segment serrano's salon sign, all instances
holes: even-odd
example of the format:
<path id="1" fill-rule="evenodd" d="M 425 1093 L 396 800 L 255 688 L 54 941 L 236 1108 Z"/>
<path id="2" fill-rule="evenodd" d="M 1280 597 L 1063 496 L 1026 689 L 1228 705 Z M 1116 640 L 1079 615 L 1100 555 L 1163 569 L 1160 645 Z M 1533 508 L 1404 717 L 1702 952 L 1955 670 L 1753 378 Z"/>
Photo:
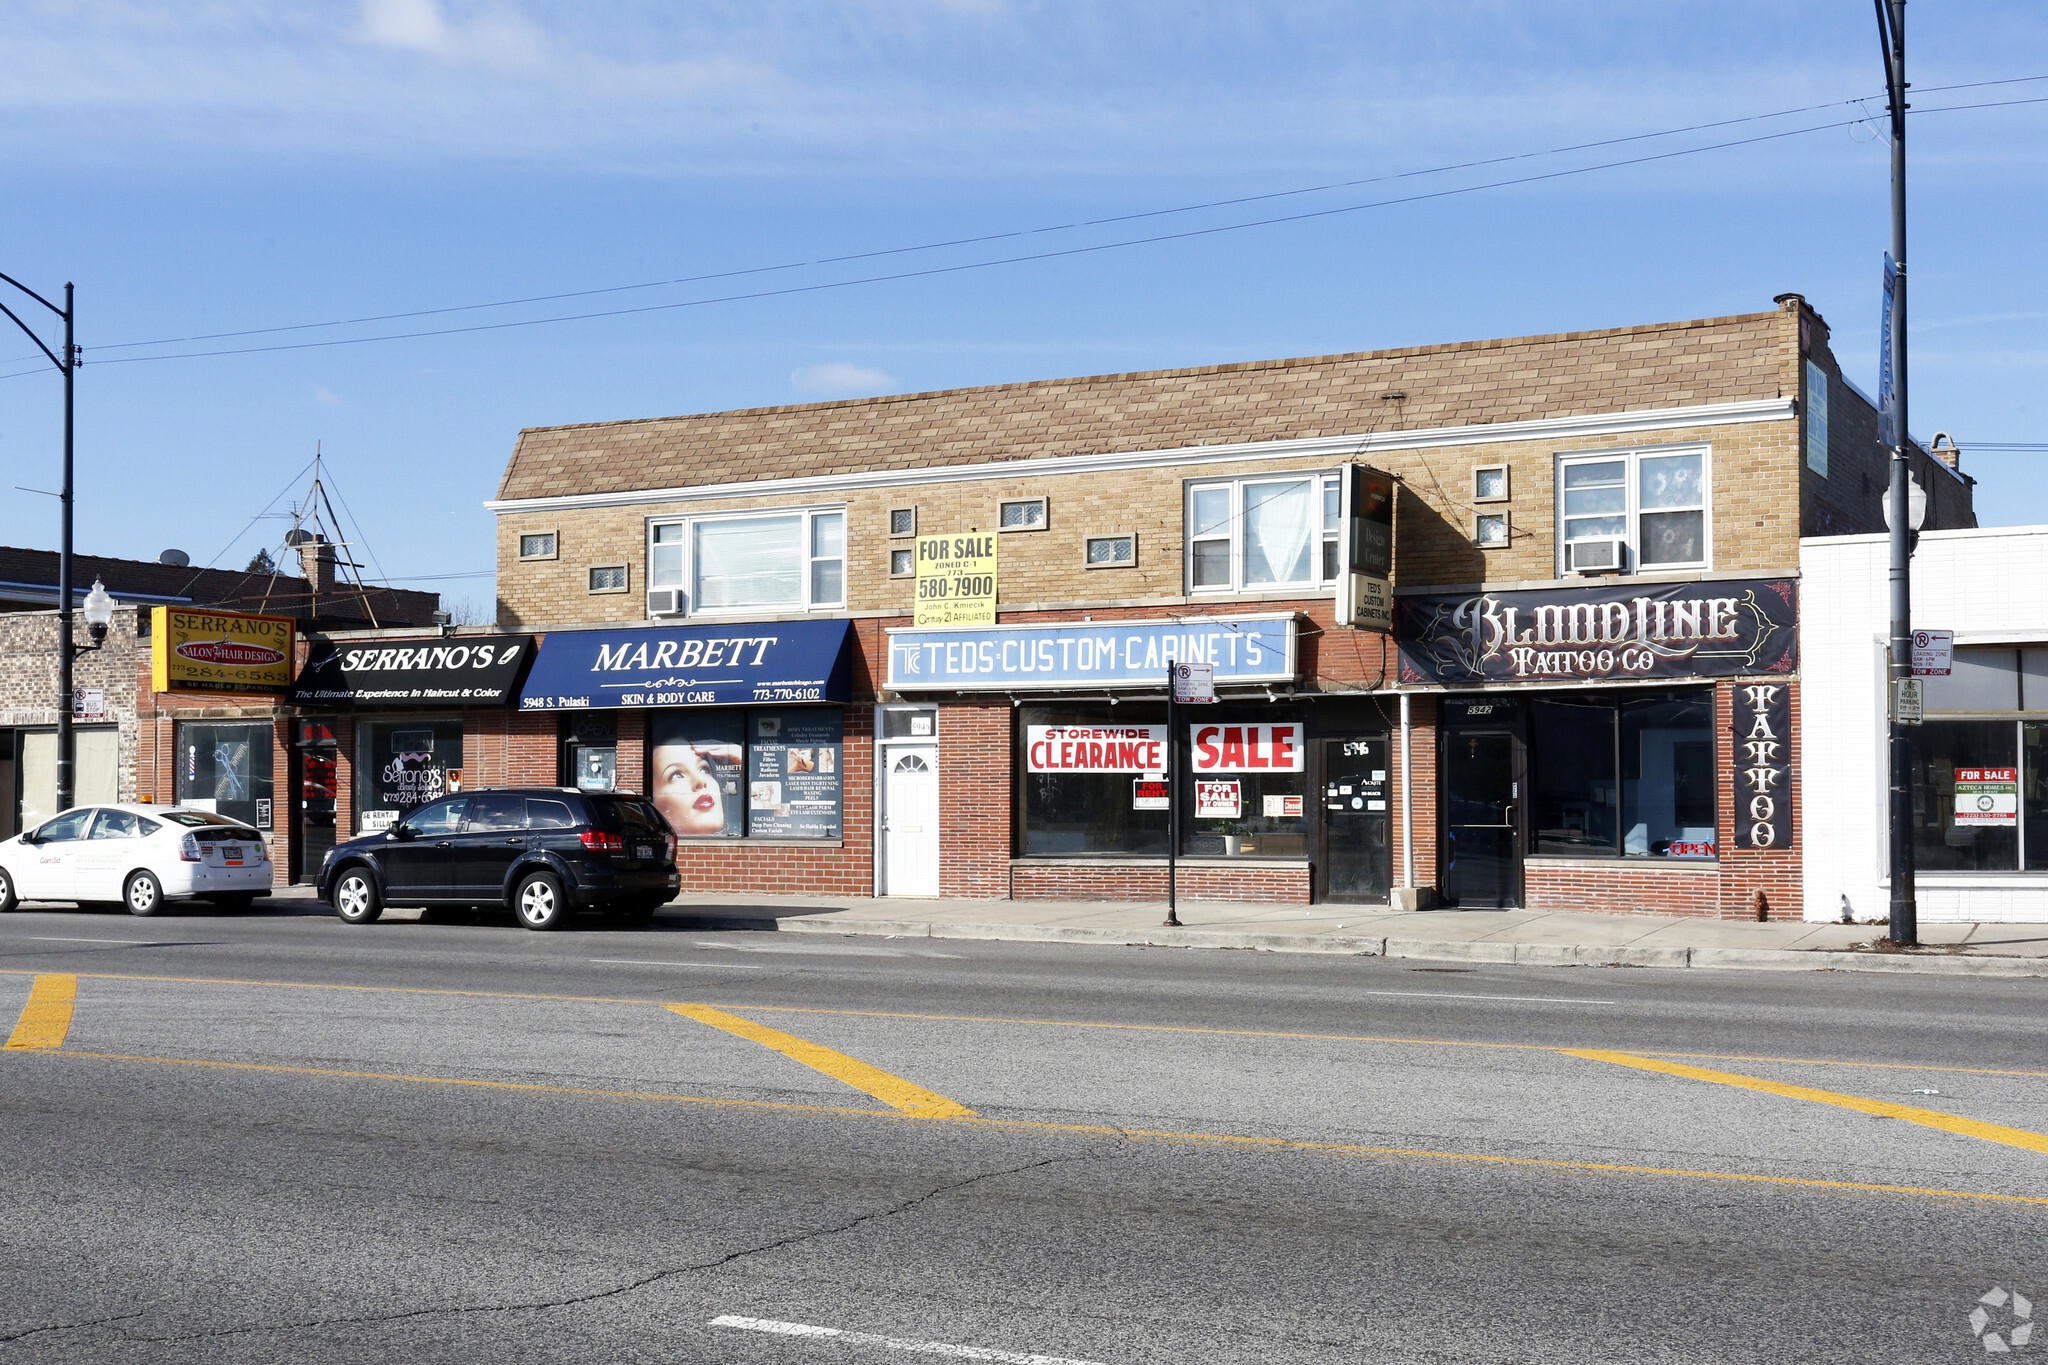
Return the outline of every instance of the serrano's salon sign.
<path id="1" fill-rule="evenodd" d="M 151 632 L 152 687 L 154 691 L 244 694 L 283 694 L 292 682 L 296 622 L 286 617 L 158 607 L 152 609 Z"/>
<path id="2" fill-rule="evenodd" d="M 1408 684 L 1539 683 L 1788 673 L 1797 668 L 1797 583 L 1793 579 L 1666 583 L 1617 582 L 1592 588 L 1397 598 L 1395 618 L 1403 682 Z"/>

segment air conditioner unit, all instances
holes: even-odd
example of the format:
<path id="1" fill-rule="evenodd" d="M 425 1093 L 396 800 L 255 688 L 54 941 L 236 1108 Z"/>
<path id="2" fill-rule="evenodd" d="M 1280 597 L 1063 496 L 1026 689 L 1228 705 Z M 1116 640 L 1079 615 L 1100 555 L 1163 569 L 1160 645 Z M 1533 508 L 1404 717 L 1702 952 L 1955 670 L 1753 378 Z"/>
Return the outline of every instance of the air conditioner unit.
<path id="1" fill-rule="evenodd" d="M 676 588 L 649 590 L 646 595 L 647 603 L 647 612 L 650 617 L 682 615 L 685 607 L 683 590 Z"/>
<path id="2" fill-rule="evenodd" d="M 1565 569 L 1567 573 L 1582 574 L 1619 573 L 1624 569 L 1626 552 L 1625 540 L 1621 537 L 1600 537 L 1565 541 Z"/>

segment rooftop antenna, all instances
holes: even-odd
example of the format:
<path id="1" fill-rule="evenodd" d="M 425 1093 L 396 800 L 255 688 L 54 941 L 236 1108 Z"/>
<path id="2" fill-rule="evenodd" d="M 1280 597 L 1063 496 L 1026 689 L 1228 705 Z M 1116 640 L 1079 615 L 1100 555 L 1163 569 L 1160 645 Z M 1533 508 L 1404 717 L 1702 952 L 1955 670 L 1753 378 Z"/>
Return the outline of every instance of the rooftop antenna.
<path id="1" fill-rule="evenodd" d="M 371 595 L 362 575 L 362 566 L 353 556 L 353 543 L 341 536 L 341 523 L 325 490 L 323 442 L 317 441 L 311 486 L 303 502 L 294 506 L 291 513 L 292 527 L 285 535 L 283 549 L 299 553 L 308 543 L 324 546 L 316 554 L 332 553 L 339 587 L 342 580 L 353 580 L 354 594 L 359 597 L 373 629 L 380 628 Z M 309 618 L 317 621 L 319 601 L 316 577 L 309 577 L 309 582 L 314 588 L 309 605 Z"/>

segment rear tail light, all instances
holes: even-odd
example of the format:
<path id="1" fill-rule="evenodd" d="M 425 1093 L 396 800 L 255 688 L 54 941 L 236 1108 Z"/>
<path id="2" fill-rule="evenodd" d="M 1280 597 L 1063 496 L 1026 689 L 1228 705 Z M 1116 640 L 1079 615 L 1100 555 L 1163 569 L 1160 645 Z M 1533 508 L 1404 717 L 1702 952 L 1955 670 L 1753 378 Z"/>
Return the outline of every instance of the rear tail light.
<path id="1" fill-rule="evenodd" d="M 581 843 L 587 850 L 620 852 L 624 850 L 623 835 L 592 830 L 585 830 L 580 835 Z"/>
<path id="2" fill-rule="evenodd" d="M 678 842 L 675 834 L 671 831 L 665 835 L 665 857 L 673 863 L 677 852 Z"/>
<path id="3" fill-rule="evenodd" d="M 180 860 L 190 862 L 198 862 L 203 861 L 203 856 L 197 839 L 192 833 L 187 833 L 182 838 L 180 844 Z"/>

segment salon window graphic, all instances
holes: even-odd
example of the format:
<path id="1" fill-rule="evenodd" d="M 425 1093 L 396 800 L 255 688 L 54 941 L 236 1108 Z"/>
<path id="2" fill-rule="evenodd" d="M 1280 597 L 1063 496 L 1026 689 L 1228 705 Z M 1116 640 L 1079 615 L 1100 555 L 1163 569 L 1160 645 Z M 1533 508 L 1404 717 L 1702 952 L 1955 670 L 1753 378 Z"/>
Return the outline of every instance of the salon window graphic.
<path id="1" fill-rule="evenodd" d="M 649 729 L 652 799 L 680 837 L 830 839 L 841 835 L 843 722 L 837 709 L 758 713 L 677 712 L 657 715 Z"/>

